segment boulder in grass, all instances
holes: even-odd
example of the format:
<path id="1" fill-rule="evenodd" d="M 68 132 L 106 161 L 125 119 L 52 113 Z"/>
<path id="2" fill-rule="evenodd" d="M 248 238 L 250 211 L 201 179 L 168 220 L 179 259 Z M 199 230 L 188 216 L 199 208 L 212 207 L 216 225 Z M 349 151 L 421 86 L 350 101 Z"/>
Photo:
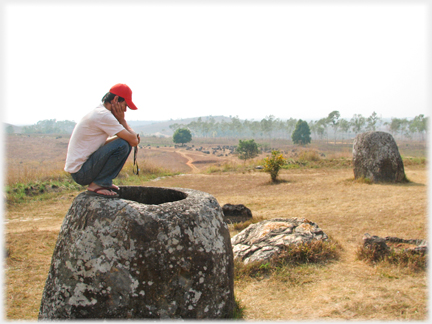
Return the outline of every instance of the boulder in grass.
<path id="1" fill-rule="evenodd" d="M 425 255 L 428 251 L 427 245 L 427 241 L 419 239 L 404 239 L 396 237 L 389 236 L 383 237 L 385 238 L 374 235 L 370 235 L 369 233 L 365 233 L 363 237 L 363 247 L 366 249 L 373 250 L 377 255 L 377 257 L 381 256 L 382 257 L 389 254 L 391 250 L 404 253 L 413 254 L 418 254 Z"/>
<path id="2" fill-rule="evenodd" d="M 368 132 L 357 135 L 355 138 L 353 145 L 353 157 L 354 175 L 355 179 L 363 178 L 367 178 L 374 182 L 391 182 L 393 183 L 406 182 L 407 180 L 402 159 L 399 153 L 397 145 L 391 134 L 383 132 Z"/>
<path id="3" fill-rule="evenodd" d="M 266 220 L 249 226 L 241 232 L 230 239 L 233 246 L 234 259 L 241 261 L 246 264 L 253 262 L 265 262 L 271 259 L 272 256 L 282 251 L 286 246 L 296 244 L 309 243 L 315 240 L 320 240 L 324 241 L 328 240 L 328 236 L 322 231 L 316 223 L 310 221 L 305 218 L 275 218 L 277 219 Z"/>
<path id="4" fill-rule="evenodd" d="M 224 216 L 224 221 L 228 223 L 235 223 L 244 222 L 249 220 L 252 219 L 252 214 L 251 210 L 244 205 L 242 204 L 225 204 L 222 208 Z"/>

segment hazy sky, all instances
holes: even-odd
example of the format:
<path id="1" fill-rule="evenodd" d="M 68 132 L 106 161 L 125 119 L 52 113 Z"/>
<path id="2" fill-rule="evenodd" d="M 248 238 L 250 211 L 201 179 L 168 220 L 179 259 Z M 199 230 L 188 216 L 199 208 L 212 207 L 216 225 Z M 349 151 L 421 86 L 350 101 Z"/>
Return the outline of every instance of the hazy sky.
<path id="1" fill-rule="evenodd" d="M 183 1 L 123 2 L 119 5 L 89 1 L 75 4 L 67 2 L 57 5 L 53 2 L 8 1 L 4 6 L 4 26 L 3 53 L 5 67 L 2 121 L 14 124 L 32 124 L 44 119 L 71 120 L 77 121 L 100 102 L 103 95 L 116 83 L 126 83 L 131 87 L 138 110 L 126 112 L 128 120 L 163 120 L 212 115 L 237 116 L 242 119 L 260 120 L 269 114 L 282 119 L 290 118 L 315 119 L 326 117 L 332 110 L 339 110 L 342 118 L 350 119 L 356 113 L 367 117 L 374 111 L 383 117 L 413 117 L 419 114 L 429 115 L 428 104 L 431 88 L 429 43 L 429 3 L 420 1 L 347 1 L 343 2 L 243 1 Z"/>

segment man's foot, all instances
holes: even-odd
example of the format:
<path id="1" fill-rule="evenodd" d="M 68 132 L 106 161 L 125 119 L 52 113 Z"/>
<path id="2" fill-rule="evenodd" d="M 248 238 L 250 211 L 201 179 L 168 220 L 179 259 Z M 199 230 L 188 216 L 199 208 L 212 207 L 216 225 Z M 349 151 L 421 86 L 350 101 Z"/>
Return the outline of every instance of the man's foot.
<path id="1" fill-rule="evenodd" d="M 119 196 L 118 194 L 108 189 L 110 189 L 111 188 L 107 188 L 101 187 L 93 190 L 89 189 L 87 190 L 87 194 L 95 196 L 103 196 L 107 198 L 118 198 Z"/>
<path id="2" fill-rule="evenodd" d="M 109 187 L 111 189 L 117 191 L 119 191 L 120 188 L 117 186 L 113 184 L 113 185 Z"/>
<path id="3" fill-rule="evenodd" d="M 111 190 L 117 190 L 119 189 L 117 186 L 113 185 L 110 187 L 102 187 L 97 185 L 93 183 L 91 183 L 88 188 L 87 190 L 91 192 L 97 193 L 98 195 L 113 196 L 118 196 L 118 194 Z"/>

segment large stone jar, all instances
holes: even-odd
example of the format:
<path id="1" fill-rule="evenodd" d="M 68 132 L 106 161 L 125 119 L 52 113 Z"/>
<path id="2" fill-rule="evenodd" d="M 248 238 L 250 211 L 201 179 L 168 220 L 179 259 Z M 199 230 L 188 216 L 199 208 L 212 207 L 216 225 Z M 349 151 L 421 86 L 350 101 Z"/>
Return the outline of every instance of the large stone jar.
<path id="1" fill-rule="evenodd" d="M 395 183 L 400 182 L 406 182 L 407 179 L 405 175 L 403 161 L 401 157 L 396 143 L 392 135 L 384 132 L 377 131 L 363 133 L 356 136 L 353 143 L 353 157 L 354 175 L 355 179 L 363 178 L 367 178 L 374 182 L 391 182 Z"/>
<path id="2" fill-rule="evenodd" d="M 215 198 L 209 194 L 191 189 L 126 186 L 120 188 L 120 199 L 90 196 L 84 192 L 75 198 L 62 224 L 42 298 L 38 319 L 118 318 L 193 318 L 198 319 L 231 317 L 234 307 L 233 280 L 233 255 L 228 228 L 224 222 L 221 208 Z"/>

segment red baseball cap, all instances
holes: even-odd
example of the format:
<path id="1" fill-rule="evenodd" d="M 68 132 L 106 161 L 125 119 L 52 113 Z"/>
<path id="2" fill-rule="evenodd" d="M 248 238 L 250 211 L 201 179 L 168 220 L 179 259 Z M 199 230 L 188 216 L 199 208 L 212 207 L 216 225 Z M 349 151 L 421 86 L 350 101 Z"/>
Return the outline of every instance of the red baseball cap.
<path id="1" fill-rule="evenodd" d="M 129 108 L 133 110 L 137 110 L 137 108 L 133 102 L 132 101 L 132 91 L 126 84 L 122 84 L 121 83 L 114 85 L 110 90 L 110 92 L 120 97 L 124 98 Z"/>

